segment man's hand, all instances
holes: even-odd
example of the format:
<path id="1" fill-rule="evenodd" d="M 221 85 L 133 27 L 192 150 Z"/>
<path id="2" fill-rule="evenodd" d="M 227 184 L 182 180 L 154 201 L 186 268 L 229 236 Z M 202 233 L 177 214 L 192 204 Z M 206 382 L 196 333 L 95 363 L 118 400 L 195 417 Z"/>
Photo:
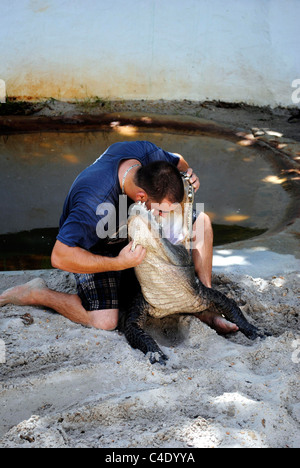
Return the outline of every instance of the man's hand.
<path id="1" fill-rule="evenodd" d="M 193 169 L 189 167 L 189 164 L 185 160 L 182 155 L 175 153 L 174 154 L 180 158 L 177 167 L 180 172 L 185 172 L 190 179 L 190 184 L 193 185 L 195 192 L 197 192 L 200 186 L 200 182 L 198 177 L 193 173 Z"/>
<path id="2" fill-rule="evenodd" d="M 189 178 L 189 180 L 190 184 L 194 187 L 195 193 L 199 190 L 200 186 L 200 182 L 199 179 L 196 174 L 195 175 L 192 168 L 188 168 L 188 169 L 186 172 L 186 173 Z"/>
<path id="3" fill-rule="evenodd" d="M 117 269 L 119 270 L 123 270 L 136 267 L 137 266 L 141 264 L 144 259 L 146 255 L 146 250 L 142 246 L 138 245 L 137 246 L 133 252 L 132 249 L 133 242 L 131 242 L 124 248 L 123 248 L 116 259 L 117 265 Z"/>

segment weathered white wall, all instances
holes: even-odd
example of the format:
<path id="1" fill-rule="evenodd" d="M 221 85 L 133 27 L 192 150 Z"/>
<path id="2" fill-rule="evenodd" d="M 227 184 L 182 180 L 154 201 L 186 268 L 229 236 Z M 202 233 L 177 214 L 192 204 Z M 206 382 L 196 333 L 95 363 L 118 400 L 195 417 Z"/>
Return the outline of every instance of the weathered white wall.
<path id="1" fill-rule="evenodd" d="M 0 77 L 6 81 L 8 95 L 22 97 L 53 97 L 61 99 L 80 98 L 97 95 L 106 98 L 137 99 L 218 99 L 228 101 L 241 101 L 261 105 L 292 105 L 292 82 L 300 77 L 300 35 L 299 31 L 300 9 L 300 0 L 79 0 L 0 0 Z"/>

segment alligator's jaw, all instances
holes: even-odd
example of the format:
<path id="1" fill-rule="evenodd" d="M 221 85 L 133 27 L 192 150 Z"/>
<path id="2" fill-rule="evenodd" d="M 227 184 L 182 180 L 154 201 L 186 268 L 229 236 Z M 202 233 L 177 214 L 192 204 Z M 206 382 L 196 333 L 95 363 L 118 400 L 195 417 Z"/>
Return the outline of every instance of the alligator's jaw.
<path id="1" fill-rule="evenodd" d="M 152 307 L 150 314 L 157 317 L 162 317 L 178 313 L 194 313 L 206 309 L 197 293 L 197 285 L 195 276 L 194 267 L 189 254 L 183 245 L 174 245 L 167 239 L 163 238 L 158 225 L 152 213 L 148 211 L 145 205 L 137 204 L 132 207 L 128 222 L 128 228 L 129 238 L 134 241 L 134 246 L 138 245 L 142 245 L 147 251 L 146 257 L 141 265 L 135 268 L 137 277 L 141 286 L 144 298 Z"/>

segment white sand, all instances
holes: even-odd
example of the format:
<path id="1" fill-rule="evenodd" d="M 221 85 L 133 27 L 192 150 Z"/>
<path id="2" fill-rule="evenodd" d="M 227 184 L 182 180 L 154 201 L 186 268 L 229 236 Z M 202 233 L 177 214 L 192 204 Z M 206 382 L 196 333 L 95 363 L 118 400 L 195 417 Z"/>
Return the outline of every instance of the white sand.
<path id="1" fill-rule="evenodd" d="M 219 274 L 215 278 L 215 285 L 238 301 L 249 318 L 272 332 L 274 336 L 262 341 L 250 342 L 240 334 L 228 339 L 222 337 L 193 317 L 177 317 L 149 323 L 149 329 L 170 359 L 166 367 L 150 364 L 142 353 L 131 348 L 123 336 L 115 332 L 104 332 L 75 325 L 58 315 L 40 308 L 5 306 L 0 311 L 0 335 L 6 346 L 6 363 L 1 365 L 0 447 L 131 447 L 187 448 L 196 447 L 260 447 L 300 447 L 300 425 L 299 380 L 300 358 L 299 301 L 299 273 L 291 272 L 282 277 L 255 279 L 247 275 Z M 71 292 L 74 287 L 73 276 L 57 271 L 41 272 L 51 288 Z M 0 291 L 34 278 L 35 272 L 25 272 L 17 275 L 0 274 Z M 33 324 L 25 325 L 20 317 L 29 312 L 35 320 Z"/>
<path id="2" fill-rule="evenodd" d="M 215 257 L 216 286 L 233 297 L 241 304 L 251 320 L 275 334 L 264 341 L 250 342 L 240 334 L 228 339 L 221 337 L 193 317 L 183 317 L 151 322 L 149 328 L 170 359 L 166 367 L 151 366 L 143 354 L 130 348 L 124 337 L 115 332 L 103 332 L 78 326 L 57 315 L 39 308 L 6 306 L 0 309 L 0 447 L 157 447 L 161 448 L 212 447 L 300 447 L 300 331 L 299 324 L 300 296 L 300 268 L 292 254 L 299 252 L 299 226 L 291 225 L 290 231 L 262 243 L 260 236 L 256 244 L 261 248 L 262 244 L 285 256 L 259 250 L 249 259 L 248 251 L 237 251 L 236 245 L 233 252 L 217 251 Z M 298 124 L 288 123 L 289 110 L 250 108 L 243 105 L 235 109 L 223 108 L 213 103 L 169 102 L 108 102 L 110 112 L 133 111 L 200 116 L 234 128 L 247 128 L 248 134 L 257 125 L 282 132 L 285 137 L 299 140 Z M 73 276 L 54 271 L 41 273 L 51 288 L 70 292 L 74 290 Z M 40 115 L 73 115 L 78 113 L 77 105 L 55 101 L 44 107 Z M 0 274 L 0 291 L 35 278 L 35 272 L 25 272 L 20 274 Z M 280 139 L 297 159 L 299 148 L 293 143 Z M 20 317 L 28 312 L 35 319 L 32 325 L 25 325 Z M 5 343 L 6 363 L 1 365 L 1 352 Z M 99 113 L 99 109 L 93 106 L 88 113 Z"/>

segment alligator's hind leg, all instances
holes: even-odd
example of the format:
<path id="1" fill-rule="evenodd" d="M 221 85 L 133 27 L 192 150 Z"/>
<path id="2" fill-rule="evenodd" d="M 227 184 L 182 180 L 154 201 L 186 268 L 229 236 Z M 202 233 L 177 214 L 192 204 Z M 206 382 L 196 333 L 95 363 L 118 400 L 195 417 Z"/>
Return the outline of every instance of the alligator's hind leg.
<path id="1" fill-rule="evenodd" d="M 238 326 L 240 331 L 250 340 L 254 340 L 258 338 L 264 338 L 267 336 L 272 336 L 267 331 L 262 330 L 250 323 L 248 321 L 234 300 L 230 299 L 223 295 L 224 294 L 218 293 L 221 295 L 220 302 L 215 304 L 220 312 L 220 309 L 225 318 L 234 323 Z"/>
<path id="2" fill-rule="evenodd" d="M 149 359 L 152 365 L 157 362 L 163 365 L 165 365 L 168 358 L 162 351 L 152 337 L 143 330 L 147 318 L 147 314 L 151 306 L 146 302 L 141 293 L 134 300 L 126 316 L 124 326 L 124 331 L 126 338 L 131 346 L 135 349 L 139 349 L 145 354 L 149 356 Z"/>
<path id="3" fill-rule="evenodd" d="M 209 299 L 210 301 L 210 305 L 209 310 L 213 311 L 221 315 L 224 315 L 225 318 L 238 326 L 240 331 L 249 339 L 254 340 L 259 337 L 262 338 L 270 335 L 269 333 L 260 330 L 256 327 L 248 322 L 248 321 L 234 300 L 230 299 L 219 291 L 207 288 L 201 284 L 200 287 L 200 294 Z"/>

